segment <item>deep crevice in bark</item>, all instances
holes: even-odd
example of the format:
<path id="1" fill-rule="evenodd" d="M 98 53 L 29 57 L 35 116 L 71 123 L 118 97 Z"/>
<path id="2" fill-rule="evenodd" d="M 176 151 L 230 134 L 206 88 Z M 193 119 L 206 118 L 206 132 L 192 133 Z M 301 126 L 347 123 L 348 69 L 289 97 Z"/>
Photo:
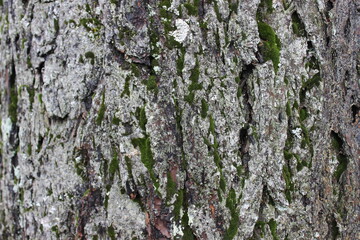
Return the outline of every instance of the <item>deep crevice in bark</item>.
<path id="1" fill-rule="evenodd" d="M 8 102 L 9 100 L 8 111 L 9 115 L 12 124 L 11 127 L 9 139 L 9 151 L 13 152 L 13 155 L 11 157 L 11 176 L 13 181 L 13 185 L 9 185 L 8 189 L 10 192 L 13 200 L 17 204 L 13 204 L 9 210 L 12 214 L 13 226 L 13 232 L 16 234 L 20 234 L 21 230 L 20 223 L 20 208 L 19 204 L 17 200 L 21 201 L 21 196 L 20 191 L 14 191 L 13 187 L 21 182 L 14 170 L 19 166 L 18 157 L 18 153 L 19 141 L 18 137 L 19 131 L 19 127 L 17 123 L 18 117 L 18 96 L 16 80 L 16 72 L 14 60 L 11 61 L 10 67 L 8 92 Z"/>
<path id="2" fill-rule="evenodd" d="M 240 131 L 239 136 L 240 155 L 241 157 L 242 165 L 244 168 L 245 172 L 245 176 L 249 177 L 249 170 L 248 163 L 250 160 L 250 156 L 248 152 L 249 146 L 251 140 L 248 132 L 249 128 L 252 123 L 253 119 L 252 118 L 253 111 L 250 98 L 251 93 L 248 84 L 249 78 L 252 74 L 255 67 L 254 65 L 250 64 L 251 65 L 246 65 L 244 66 L 240 75 L 240 79 L 239 86 L 242 90 L 241 89 L 243 96 L 244 110 L 246 114 L 245 119 L 247 123 Z"/>
<path id="3" fill-rule="evenodd" d="M 360 107 L 356 105 L 352 105 L 351 107 L 352 115 L 352 123 L 358 122 L 359 121 L 360 113 Z"/>

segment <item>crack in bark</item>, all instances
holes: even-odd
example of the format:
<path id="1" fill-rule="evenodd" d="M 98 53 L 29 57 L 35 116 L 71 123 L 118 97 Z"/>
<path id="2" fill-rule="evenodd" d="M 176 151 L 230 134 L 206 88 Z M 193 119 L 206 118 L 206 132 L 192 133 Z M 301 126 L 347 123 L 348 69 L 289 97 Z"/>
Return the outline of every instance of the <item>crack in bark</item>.
<path id="1" fill-rule="evenodd" d="M 252 106 L 250 102 L 250 91 L 248 83 L 249 79 L 249 78 L 252 74 L 255 67 L 254 65 L 250 64 L 251 65 L 246 65 L 244 66 L 240 75 L 240 81 L 239 86 L 242 90 L 244 107 L 245 109 L 244 110 L 246 114 L 245 119 L 247 123 L 243 128 L 241 128 L 239 135 L 239 139 L 240 153 L 242 164 L 244 167 L 245 172 L 245 176 L 249 177 L 249 168 L 248 164 L 250 160 L 250 156 L 248 150 L 249 152 L 250 137 L 248 133 L 249 126 L 251 125 L 253 121 L 252 117 L 253 111 Z"/>

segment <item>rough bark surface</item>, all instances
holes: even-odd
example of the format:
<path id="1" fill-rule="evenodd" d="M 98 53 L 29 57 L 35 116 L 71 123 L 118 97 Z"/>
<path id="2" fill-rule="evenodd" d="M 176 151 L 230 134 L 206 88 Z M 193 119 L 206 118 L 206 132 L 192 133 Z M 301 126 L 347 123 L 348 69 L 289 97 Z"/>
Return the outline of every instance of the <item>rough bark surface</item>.
<path id="1" fill-rule="evenodd" d="M 1 82 L 0 235 L 0 239 L 359 239 L 360 219 L 360 124 L 359 78 L 360 70 L 360 2 L 356 0 L 148 0 L 0 0 L 0 76 Z"/>

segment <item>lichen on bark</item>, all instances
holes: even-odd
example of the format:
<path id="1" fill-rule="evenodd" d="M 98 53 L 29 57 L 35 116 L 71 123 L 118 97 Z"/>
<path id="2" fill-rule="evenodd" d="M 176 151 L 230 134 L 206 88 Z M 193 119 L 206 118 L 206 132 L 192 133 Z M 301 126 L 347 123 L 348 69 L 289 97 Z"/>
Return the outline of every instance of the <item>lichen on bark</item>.
<path id="1" fill-rule="evenodd" d="M 357 239 L 359 226 L 358 198 L 360 191 L 358 158 L 360 142 L 359 121 L 359 50 L 358 31 L 360 6 L 357 1 L 308 0 L 202 1 L 198 0 L 176 1 L 104 1 L 22 1 L 0 0 L 0 137 L 0 239 L 321 239 Z"/>

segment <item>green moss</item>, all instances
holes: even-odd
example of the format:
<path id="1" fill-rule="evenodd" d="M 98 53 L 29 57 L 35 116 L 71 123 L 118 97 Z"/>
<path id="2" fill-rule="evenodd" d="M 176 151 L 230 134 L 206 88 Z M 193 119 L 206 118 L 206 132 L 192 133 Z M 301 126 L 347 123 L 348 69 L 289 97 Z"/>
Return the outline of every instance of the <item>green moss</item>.
<path id="1" fill-rule="evenodd" d="M 125 162 L 129 176 L 131 177 L 129 178 L 133 178 L 132 173 L 132 168 L 131 159 L 127 156 L 125 156 Z"/>
<path id="2" fill-rule="evenodd" d="M 282 0 L 283 6 L 285 11 L 286 10 L 291 6 L 292 1 L 287 2 L 289 1 L 287 0 Z"/>
<path id="3" fill-rule="evenodd" d="M 70 25 L 70 27 L 73 27 L 71 28 L 76 27 L 78 26 L 75 20 L 71 19 L 66 23 Z M 74 26 L 71 26 L 72 25 Z"/>
<path id="4" fill-rule="evenodd" d="M 88 32 L 92 32 L 97 38 L 99 35 L 99 33 L 102 26 L 101 22 L 96 18 L 83 18 L 79 20 L 79 25 L 83 26 Z"/>
<path id="5" fill-rule="evenodd" d="M 217 191 L 217 195 L 218 195 L 219 202 L 222 202 L 223 199 L 222 198 L 221 191 L 218 187 Z"/>
<path id="6" fill-rule="evenodd" d="M 106 109 L 105 102 L 105 91 L 103 91 L 102 96 L 102 104 L 101 102 L 100 108 L 98 112 L 98 115 L 96 119 L 96 123 L 97 125 L 101 125 L 102 120 L 103 121 L 105 114 Z"/>
<path id="7" fill-rule="evenodd" d="M 215 41 L 218 51 L 220 51 L 221 47 L 220 37 L 219 33 L 219 29 L 217 27 L 217 30 L 215 34 Z"/>
<path id="8" fill-rule="evenodd" d="M 203 140 L 205 145 L 206 144 L 209 148 L 213 146 L 208 139 L 204 137 Z"/>
<path id="9" fill-rule="evenodd" d="M 141 73 L 137 65 L 133 63 L 131 63 L 131 70 L 134 76 L 136 77 L 140 77 Z"/>
<path id="10" fill-rule="evenodd" d="M 342 147 L 342 140 L 338 137 L 340 136 L 336 135 L 333 133 L 331 137 L 332 137 L 331 142 L 333 149 L 338 153 L 339 153 Z"/>
<path id="11" fill-rule="evenodd" d="M 197 16 L 198 14 L 198 8 L 192 4 L 190 3 L 184 3 L 184 7 L 186 8 L 189 15 Z"/>
<path id="12" fill-rule="evenodd" d="M 298 172 L 301 171 L 304 167 L 308 167 L 308 163 L 304 160 L 299 160 L 298 159 L 296 168 Z"/>
<path id="13" fill-rule="evenodd" d="M 201 83 L 199 83 L 200 71 L 199 61 L 196 59 L 195 67 L 191 70 L 191 73 L 189 78 L 191 82 L 191 83 L 188 88 L 188 89 L 190 93 L 185 97 L 185 101 L 186 101 L 191 104 L 194 102 L 195 96 L 195 91 L 201 90 L 203 88 Z"/>
<path id="14" fill-rule="evenodd" d="M 160 17 L 164 19 L 169 20 L 172 18 L 172 13 L 161 7 L 159 10 Z M 165 28 L 165 31 L 167 34 L 168 30 L 167 32 Z M 163 22 L 164 24 L 164 21 Z"/>
<path id="15" fill-rule="evenodd" d="M 115 148 L 114 150 L 113 148 L 113 154 L 112 159 L 109 166 L 110 181 L 112 182 L 114 178 L 115 173 L 118 173 L 120 177 L 119 162 L 119 160 L 118 153 Z"/>
<path id="16" fill-rule="evenodd" d="M 256 14 L 256 18 L 258 21 L 262 21 L 263 19 L 267 18 L 268 15 L 273 13 L 274 8 L 272 6 L 272 0 L 261 0 L 261 1 L 257 10 Z"/>
<path id="17" fill-rule="evenodd" d="M 112 124 L 117 125 L 115 126 L 119 126 L 121 121 L 120 119 L 115 116 L 114 116 L 112 120 Z"/>
<path id="18" fill-rule="evenodd" d="M 254 137 L 258 142 L 259 140 L 259 135 L 255 126 L 251 126 L 252 132 L 252 134 L 250 135 L 254 136 Z"/>
<path id="19" fill-rule="evenodd" d="M 207 30 L 208 28 L 208 23 L 205 21 L 201 20 L 200 23 L 200 25 L 199 25 L 202 30 Z"/>
<path id="20" fill-rule="evenodd" d="M 270 60 L 273 62 L 275 72 L 279 71 L 278 70 L 278 65 L 280 62 L 280 54 L 281 44 L 279 39 L 272 28 L 267 24 L 261 21 L 258 22 L 258 27 L 259 35 L 263 43 L 259 45 L 259 49 L 262 54 L 264 57 L 265 61 Z"/>
<path id="21" fill-rule="evenodd" d="M 309 61 L 305 64 L 305 67 L 309 67 L 311 69 L 318 70 L 320 69 L 320 65 L 319 62 L 315 56 L 312 56 Z"/>
<path id="22" fill-rule="evenodd" d="M 277 235 L 277 224 L 275 220 L 273 219 L 271 219 L 268 223 L 272 237 L 273 237 L 273 240 L 279 240 L 279 237 Z"/>
<path id="23" fill-rule="evenodd" d="M 174 103 L 176 112 L 176 117 L 175 115 L 177 129 L 178 129 L 181 134 L 182 132 L 182 127 L 181 122 L 182 114 L 183 110 L 181 109 L 179 105 L 179 101 L 175 98 L 172 99 L 174 99 Z"/>
<path id="24" fill-rule="evenodd" d="M 19 190 L 19 199 L 22 205 L 24 201 L 24 189 L 23 188 L 19 188 L 18 192 Z"/>
<path id="25" fill-rule="evenodd" d="M 150 53 L 152 56 L 156 55 L 160 53 L 160 50 L 157 44 L 159 41 L 159 36 L 157 32 L 153 29 L 150 30 L 150 27 L 149 30 L 149 34 L 151 50 Z M 153 18 L 150 18 L 150 26 L 154 26 L 155 28 L 155 23 Z"/>
<path id="26" fill-rule="evenodd" d="M 55 18 L 54 21 L 54 29 L 56 33 L 58 33 L 60 28 L 59 26 L 59 22 L 58 19 Z"/>
<path id="27" fill-rule="evenodd" d="M 225 233 L 224 238 L 225 240 L 229 240 L 233 239 L 236 235 L 238 231 L 239 223 L 239 213 L 237 209 L 237 203 L 235 190 L 232 187 L 229 192 L 228 196 L 226 200 L 226 206 L 230 211 L 231 217 L 229 226 Z"/>
<path id="28" fill-rule="evenodd" d="M 290 102 L 288 101 L 286 105 L 286 113 L 288 117 L 291 117 L 292 114 L 290 113 L 292 113 L 291 108 Z"/>
<path id="29" fill-rule="evenodd" d="M 108 234 L 108 236 L 109 236 L 111 240 L 116 240 L 116 235 L 115 230 L 112 225 L 110 226 L 109 226 L 107 230 Z"/>
<path id="30" fill-rule="evenodd" d="M 242 95 L 242 87 L 239 85 L 237 89 L 237 96 L 239 99 Z"/>
<path id="31" fill-rule="evenodd" d="M 220 189 L 224 192 L 226 191 L 226 182 L 224 177 L 221 173 L 220 176 L 220 180 L 219 185 Z"/>
<path id="32" fill-rule="evenodd" d="M 182 78 L 182 72 L 184 67 L 185 55 L 185 48 L 181 48 L 180 52 L 178 52 L 178 59 L 176 60 L 177 72 L 178 76 L 181 76 Z"/>
<path id="33" fill-rule="evenodd" d="M 60 237 L 60 235 L 59 230 L 57 225 L 51 227 L 51 231 L 55 233 L 57 239 L 61 238 Z"/>
<path id="34" fill-rule="evenodd" d="M 139 124 L 140 128 L 144 131 L 146 131 L 146 128 L 147 120 L 145 107 L 141 107 L 143 108 L 137 108 L 136 112 L 136 116 L 139 122 Z"/>
<path id="35" fill-rule="evenodd" d="M 294 109 L 298 109 L 299 107 L 299 105 L 297 101 L 294 101 L 293 107 Z"/>
<path id="36" fill-rule="evenodd" d="M 88 189 L 83 193 L 82 197 L 84 197 L 88 196 L 91 191 L 90 187 L 89 189 Z"/>
<path id="37" fill-rule="evenodd" d="M 122 93 L 121 92 L 121 97 L 124 97 L 125 95 L 130 96 L 130 88 L 129 90 L 130 84 L 130 76 L 127 76 L 125 80 L 124 89 Z"/>
<path id="38" fill-rule="evenodd" d="M 231 218 L 229 228 L 228 228 L 224 237 L 224 240 L 229 240 L 233 239 L 236 235 L 238 231 L 239 223 L 239 215 L 238 213 L 234 213 Z"/>
<path id="39" fill-rule="evenodd" d="M 235 166 L 237 170 L 237 174 L 238 176 L 242 176 L 244 173 L 244 167 L 241 165 L 237 165 L 239 166 Z"/>
<path id="40" fill-rule="evenodd" d="M 229 191 L 228 198 L 227 196 L 226 203 L 226 207 L 229 208 L 230 212 L 232 212 L 236 211 L 236 194 L 234 189 L 232 187 Z"/>
<path id="41" fill-rule="evenodd" d="M 26 38 L 22 38 L 21 44 L 21 48 L 24 49 L 25 49 L 25 44 L 27 41 L 27 39 Z"/>
<path id="42" fill-rule="evenodd" d="M 184 230 L 183 228 L 183 238 L 181 239 L 192 240 L 198 239 L 194 236 L 193 232 L 188 224 L 187 223 L 184 227 L 183 225 Z M 184 214 L 185 217 L 188 214 Z"/>
<path id="43" fill-rule="evenodd" d="M 159 184 L 157 179 L 155 176 L 154 170 L 153 170 L 155 162 L 153 158 L 153 154 L 151 150 L 151 147 L 149 135 L 144 138 L 140 138 L 132 139 L 132 141 L 131 141 L 134 147 L 139 147 L 140 149 L 141 156 L 141 160 L 145 167 L 148 169 L 150 177 L 152 180 L 157 190 L 159 186 Z"/>
<path id="44" fill-rule="evenodd" d="M 213 135 L 215 136 L 215 122 L 211 114 L 209 117 L 210 124 L 209 127 L 209 132 Z"/>
<path id="45" fill-rule="evenodd" d="M 198 83 L 199 78 L 200 74 L 199 66 L 199 62 L 197 59 L 196 62 L 195 67 L 191 70 L 191 74 L 189 78 L 190 79 L 192 83 Z"/>
<path id="46" fill-rule="evenodd" d="M 32 68 L 31 58 L 29 55 L 27 58 L 27 66 L 29 69 Z"/>
<path id="47" fill-rule="evenodd" d="M 302 88 L 308 90 L 309 90 L 316 86 L 319 87 L 321 79 L 320 74 L 321 73 L 318 73 L 316 74 L 310 79 L 303 84 Z"/>
<path id="48" fill-rule="evenodd" d="M 267 13 L 270 14 L 272 13 L 274 9 L 273 8 L 273 0 L 261 0 L 260 5 L 259 3 L 259 7 L 264 8 L 265 8 Z"/>
<path id="49" fill-rule="evenodd" d="M 108 207 L 109 193 L 111 189 L 111 185 L 109 184 L 107 184 L 106 187 L 106 192 L 104 202 L 104 208 L 107 209 Z"/>
<path id="50" fill-rule="evenodd" d="M 293 154 L 285 150 L 284 151 L 284 156 L 285 160 L 290 160 L 293 156 Z"/>
<path id="51" fill-rule="evenodd" d="M 288 166 L 284 165 L 283 168 L 283 177 L 285 181 L 286 186 L 285 190 L 285 194 L 286 198 L 287 199 L 290 204 L 291 202 L 291 191 L 295 190 L 292 182 L 292 174 Z"/>
<path id="52" fill-rule="evenodd" d="M 167 194 L 166 195 L 166 200 L 167 202 L 171 200 L 171 199 L 175 194 L 177 190 L 176 182 L 174 182 L 171 176 L 170 172 L 168 172 L 167 175 L 167 186 L 166 190 Z"/>
<path id="53" fill-rule="evenodd" d="M 286 77 L 284 77 L 284 82 L 287 86 L 289 83 L 289 79 Z"/>
<path id="54" fill-rule="evenodd" d="M 139 147 L 140 148 L 141 156 L 141 160 L 147 169 L 152 170 L 154 165 L 153 155 L 151 149 L 150 141 L 149 137 L 145 137 L 147 138 L 140 138 L 132 139 L 132 143 L 135 147 Z"/>
<path id="55" fill-rule="evenodd" d="M 233 2 L 229 1 L 229 8 L 231 11 L 236 13 L 238 8 L 239 2 L 240 1 L 237 1 Z"/>
<path id="56" fill-rule="evenodd" d="M 29 96 L 30 107 L 30 111 L 32 111 L 33 107 L 34 100 L 35 96 L 35 91 L 33 87 L 26 86 L 28 87 L 26 88 Z"/>
<path id="57" fill-rule="evenodd" d="M 156 77 L 155 75 L 151 75 L 145 82 L 148 91 L 152 91 L 155 92 L 156 95 L 158 92 L 158 88 L 157 84 Z"/>
<path id="58" fill-rule="evenodd" d="M 43 104 L 42 96 L 41 92 L 38 96 L 38 101 L 39 99 L 40 104 Z"/>
<path id="59" fill-rule="evenodd" d="M 260 234 L 262 238 L 264 237 L 265 229 L 266 222 L 262 221 L 257 221 L 255 225 L 255 229 L 256 228 L 260 230 L 261 230 L 261 234 Z"/>
<path id="60" fill-rule="evenodd" d="M 293 32 L 296 36 L 301 37 L 305 37 L 306 35 L 305 25 L 304 25 L 299 16 L 297 12 L 295 11 L 292 15 L 291 17 L 292 21 L 292 26 Z"/>
<path id="61" fill-rule="evenodd" d="M 340 179 L 340 178 L 343 173 L 347 168 L 348 163 L 348 159 L 346 155 L 345 156 L 344 143 L 343 141 L 338 134 L 332 131 L 331 133 L 332 145 L 336 153 L 338 162 L 338 165 L 335 170 L 334 175 L 335 178 L 339 183 Z"/>
<path id="62" fill-rule="evenodd" d="M 95 54 L 93 52 L 89 51 L 85 53 L 85 58 L 90 59 L 90 62 L 93 66 L 95 62 Z"/>
<path id="63" fill-rule="evenodd" d="M 78 176 L 81 177 L 84 182 L 87 182 L 88 180 L 87 174 L 86 173 L 86 169 L 83 162 L 82 161 L 81 159 L 78 163 L 74 158 L 74 167 Z"/>
<path id="64" fill-rule="evenodd" d="M 190 92 L 189 94 L 185 96 L 184 100 L 190 104 L 192 104 L 194 102 L 195 94 L 194 92 Z"/>
<path id="65" fill-rule="evenodd" d="M 202 99 L 201 102 L 201 116 L 203 119 L 207 117 L 208 108 L 209 108 L 207 103 L 205 99 Z"/>
<path id="66" fill-rule="evenodd" d="M 29 142 L 27 149 L 27 153 L 30 157 L 32 154 L 32 146 Z"/>
<path id="67" fill-rule="evenodd" d="M 161 0 L 159 4 L 159 6 L 162 6 L 160 7 L 164 6 L 168 8 L 172 7 L 171 6 L 171 0 Z"/>
<path id="68" fill-rule="evenodd" d="M 174 204 L 174 211 L 173 209 L 174 217 L 175 221 L 178 222 L 180 221 L 181 210 L 183 205 L 184 194 L 184 190 L 182 189 L 178 191 L 178 195 L 176 200 Z"/>
<path id="69" fill-rule="evenodd" d="M 222 22 L 222 17 L 220 13 L 219 8 L 217 4 L 217 1 L 213 0 L 214 10 L 218 21 L 221 22 Z"/>
<path id="70" fill-rule="evenodd" d="M 92 12 L 89 4 L 85 4 L 85 11 L 90 14 L 92 13 L 90 12 Z"/>
<path id="71" fill-rule="evenodd" d="M 84 61 L 83 55 L 80 55 L 79 59 L 79 63 L 82 63 L 83 65 Z"/>
<path id="72" fill-rule="evenodd" d="M 301 87 L 299 94 L 299 99 L 301 104 L 303 104 L 305 102 L 306 94 L 306 89 L 302 88 Z"/>
<path id="73" fill-rule="evenodd" d="M 177 48 L 181 49 L 182 48 L 182 44 L 179 42 L 175 40 L 174 36 L 170 35 L 165 35 L 166 39 L 165 46 L 171 50 L 172 49 Z M 168 31 L 172 31 L 175 30 L 175 27 L 170 27 L 172 28 L 168 28 Z M 166 32 L 165 34 L 167 34 Z"/>
<path id="74" fill-rule="evenodd" d="M 301 108 L 299 112 L 300 120 L 300 121 L 304 121 L 308 116 L 308 112 L 307 112 L 306 108 Z"/>
<path id="75" fill-rule="evenodd" d="M 313 156 L 313 149 L 309 133 L 306 127 L 302 124 L 301 123 L 300 127 L 302 130 L 303 139 L 302 142 L 301 147 L 303 147 L 308 146 L 311 153 Z"/>
<path id="76" fill-rule="evenodd" d="M 221 159 L 219 154 L 216 147 L 215 149 L 214 147 L 214 153 L 213 151 L 214 158 L 214 162 L 219 170 L 220 168 L 221 170 Z M 220 179 L 220 185 L 223 185 L 219 187 L 221 187 L 221 189 L 225 189 L 224 188 L 225 185 L 222 183 L 225 183 L 221 181 L 224 179 Z"/>
<path id="77" fill-rule="evenodd" d="M 203 86 L 202 88 L 202 84 L 196 82 L 192 82 L 189 86 L 188 89 L 190 92 L 200 90 L 202 90 Z"/>

